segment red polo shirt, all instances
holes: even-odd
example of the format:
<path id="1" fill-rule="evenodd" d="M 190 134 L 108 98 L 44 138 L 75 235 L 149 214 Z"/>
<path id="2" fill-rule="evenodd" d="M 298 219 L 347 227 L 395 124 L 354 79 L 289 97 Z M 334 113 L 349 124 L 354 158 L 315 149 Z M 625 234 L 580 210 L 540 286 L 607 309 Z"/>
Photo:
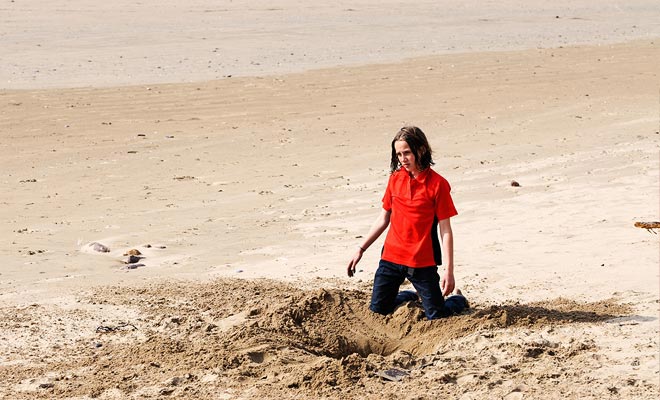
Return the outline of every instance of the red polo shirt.
<path id="1" fill-rule="evenodd" d="M 410 267 L 427 267 L 441 264 L 440 245 L 438 238 L 438 221 L 457 215 L 450 193 L 451 189 L 448 181 L 433 170 L 428 168 L 419 174 L 416 179 L 411 177 L 407 171 L 403 168 L 390 175 L 389 181 L 383 200 L 383 208 L 387 211 L 391 211 L 390 224 L 381 259 Z"/>

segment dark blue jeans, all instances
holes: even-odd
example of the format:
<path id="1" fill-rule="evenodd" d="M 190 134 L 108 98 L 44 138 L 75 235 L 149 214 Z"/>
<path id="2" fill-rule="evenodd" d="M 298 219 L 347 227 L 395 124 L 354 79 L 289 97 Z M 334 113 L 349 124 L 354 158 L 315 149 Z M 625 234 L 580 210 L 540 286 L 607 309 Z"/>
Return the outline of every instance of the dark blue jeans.
<path id="1" fill-rule="evenodd" d="M 421 268 L 411 268 L 387 261 L 381 260 L 375 275 L 370 310 L 377 313 L 385 315 L 392 313 L 397 306 L 405 301 L 416 300 L 418 295 L 421 300 L 426 316 L 430 320 L 445 317 L 462 312 L 467 306 L 467 300 L 461 295 L 453 295 L 444 300 L 440 287 L 440 279 L 437 266 L 433 266 Z M 409 280 L 417 292 L 407 291 L 399 292 L 400 286 L 405 279 Z"/>

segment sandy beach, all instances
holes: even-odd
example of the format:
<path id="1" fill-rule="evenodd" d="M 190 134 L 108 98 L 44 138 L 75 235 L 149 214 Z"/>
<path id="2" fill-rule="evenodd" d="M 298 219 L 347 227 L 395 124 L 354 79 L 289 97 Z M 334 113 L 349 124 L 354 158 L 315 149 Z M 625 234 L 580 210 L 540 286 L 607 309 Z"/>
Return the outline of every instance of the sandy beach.
<path id="1" fill-rule="evenodd" d="M 0 232 L 6 246 L 0 247 L 0 398 L 14 399 L 163 398 L 230 399 L 272 398 L 467 399 L 623 398 L 656 399 L 660 393 L 660 252 L 657 234 L 633 226 L 636 221 L 660 221 L 660 25 L 656 21 L 660 7 L 649 0 L 595 7 L 589 1 L 526 4 L 510 1 L 481 5 L 451 2 L 440 8 L 433 2 L 340 2 L 334 5 L 281 2 L 120 2 L 99 6 L 76 0 L 47 2 L 39 9 L 15 1 L 2 4 L 0 71 Z M 383 237 L 367 251 L 354 278 L 345 277 L 346 264 L 379 212 L 388 174 L 390 140 L 406 123 L 423 127 L 434 150 L 435 170 L 449 180 L 459 215 L 453 218 L 457 283 L 470 299 L 471 309 L 462 315 L 429 323 L 418 304 L 410 304 L 383 318 L 366 309 Z"/>

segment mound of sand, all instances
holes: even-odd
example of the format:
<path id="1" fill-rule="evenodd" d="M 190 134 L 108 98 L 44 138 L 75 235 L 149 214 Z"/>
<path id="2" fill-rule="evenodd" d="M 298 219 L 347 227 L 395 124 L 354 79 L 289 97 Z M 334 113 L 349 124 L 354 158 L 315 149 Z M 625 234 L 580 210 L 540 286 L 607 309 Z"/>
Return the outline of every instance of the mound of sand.
<path id="1" fill-rule="evenodd" d="M 565 328 L 578 324 L 596 325 L 631 312 L 630 308 L 612 300 L 593 303 L 579 303 L 564 299 L 532 304 L 477 305 L 463 315 L 436 321 L 425 321 L 420 304 L 408 303 L 386 318 L 368 311 L 369 292 L 366 288 L 354 290 L 313 288 L 305 290 L 294 285 L 270 280 L 251 281 L 223 279 L 210 283 L 156 284 L 141 288 L 105 287 L 81 296 L 73 309 L 42 305 L 1 309 L 0 325 L 9 359 L 4 361 L 1 373 L 6 379 L 3 396 L 13 392 L 24 398 L 114 397 L 156 397 L 167 394 L 175 397 L 216 398 L 220 395 L 254 397 L 353 397 L 396 398 L 402 389 L 413 395 L 415 385 L 422 384 L 436 394 L 468 393 L 490 387 L 503 395 L 524 390 L 504 383 L 515 377 L 538 384 L 523 389 L 538 396 L 562 379 L 565 386 L 577 380 L 593 362 L 597 347 L 592 337 L 568 337 Z M 402 378 L 398 383 L 382 378 L 390 374 Z M 640 393 L 649 387 L 632 385 Z M 50 347 L 38 343 L 57 343 Z"/>

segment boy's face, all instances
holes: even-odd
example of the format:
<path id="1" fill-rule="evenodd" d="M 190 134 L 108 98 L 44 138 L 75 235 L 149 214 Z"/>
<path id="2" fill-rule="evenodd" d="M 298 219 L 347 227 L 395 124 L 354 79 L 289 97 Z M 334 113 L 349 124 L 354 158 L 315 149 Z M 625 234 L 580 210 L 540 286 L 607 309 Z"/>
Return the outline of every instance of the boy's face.
<path id="1" fill-rule="evenodd" d="M 408 144 L 405 140 L 397 140 L 394 144 L 396 154 L 399 162 L 407 172 L 415 174 L 419 172 L 419 170 L 417 166 L 415 154 L 413 153 Z"/>

